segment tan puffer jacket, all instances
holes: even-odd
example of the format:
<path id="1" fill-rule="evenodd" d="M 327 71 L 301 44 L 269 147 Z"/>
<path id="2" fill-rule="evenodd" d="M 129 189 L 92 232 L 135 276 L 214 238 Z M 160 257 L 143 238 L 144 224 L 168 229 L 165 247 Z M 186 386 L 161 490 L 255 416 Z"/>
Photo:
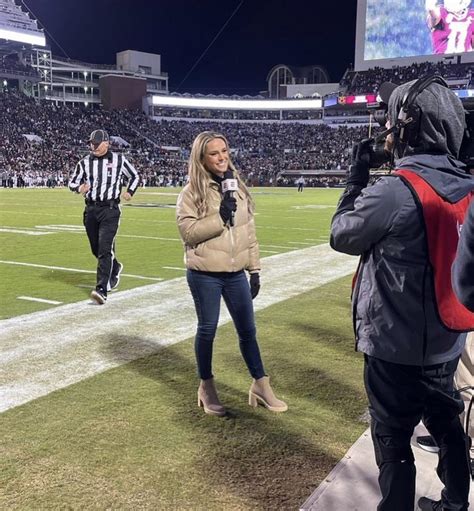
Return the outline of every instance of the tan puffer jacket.
<path id="1" fill-rule="evenodd" d="M 223 272 L 234 272 L 245 269 L 252 273 L 260 270 L 259 250 L 256 235 L 253 215 L 248 212 L 248 202 L 242 190 L 234 194 L 237 200 L 237 210 L 235 214 L 233 227 L 225 226 L 219 212 L 222 196 L 218 184 L 211 181 L 209 193 L 209 206 L 207 215 L 203 218 L 198 218 L 196 206 L 194 202 L 189 184 L 185 186 L 178 198 L 176 213 L 178 228 L 185 247 L 185 264 L 187 268 L 200 271 Z"/>

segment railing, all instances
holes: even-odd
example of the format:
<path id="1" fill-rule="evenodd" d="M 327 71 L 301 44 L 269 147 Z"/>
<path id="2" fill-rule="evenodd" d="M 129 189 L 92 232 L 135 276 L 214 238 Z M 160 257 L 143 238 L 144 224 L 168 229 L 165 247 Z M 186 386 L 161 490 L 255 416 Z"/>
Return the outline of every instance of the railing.
<path id="1" fill-rule="evenodd" d="M 41 97 L 48 99 L 57 99 L 65 101 L 69 101 L 95 103 L 100 103 L 100 96 L 92 96 L 87 94 L 71 93 L 65 93 L 61 91 L 50 90 L 46 91 L 41 90 Z"/>
<path id="2" fill-rule="evenodd" d="M 100 69 L 113 70 L 117 71 L 116 65 L 97 64 L 87 63 L 82 61 L 70 59 L 64 59 L 59 57 L 53 56 L 52 61 L 53 65 L 56 62 L 66 64 L 79 65 L 83 68 L 92 69 Z"/>

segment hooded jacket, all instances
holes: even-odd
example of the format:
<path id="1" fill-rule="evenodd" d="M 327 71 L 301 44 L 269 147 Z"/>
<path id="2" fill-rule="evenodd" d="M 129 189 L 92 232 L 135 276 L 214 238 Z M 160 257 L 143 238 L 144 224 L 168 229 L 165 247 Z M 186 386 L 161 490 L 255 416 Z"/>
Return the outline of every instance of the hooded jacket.
<path id="1" fill-rule="evenodd" d="M 407 365 L 428 366 L 449 361 L 461 354 L 465 341 L 465 334 L 454 333 L 446 328 L 439 319 L 436 303 L 432 271 L 429 261 L 425 231 L 412 193 L 400 177 L 387 176 L 365 189 L 351 187 L 344 192 L 332 221 L 330 245 L 336 250 L 354 255 L 361 255 L 361 261 L 353 294 L 353 317 L 357 351 L 390 362 Z M 404 156 L 396 160 L 396 169 L 409 169 L 421 176 L 447 201 L 456 202 L 474 190 L 474 179 L 464 172 L 464 165 L 456 159 L 463 136 L 464 114 L 459 99 L 449 90 L 437 84 L 431 84 L 428 89 L 445 89 L 440 91 L 424 90 L 415 100 L 422 112 L 418 142 L 409 144 Z M 410 84 L 406 84 L 395 89 L 389 103 L 389 114 L 392 119 L 398 112 Z"/>
<path id="2" fill-rule="evenodd" d="M 234 226 L 230 227 L 224 224 L 219 212 L 222 197 L 219 184 L 211 180 L 208 198 L 208 211 L 205 217 L 199 219 L 190 184 L 186 185 L 178 197 L 176 214 L 179 232 L 184 243 L 185 253 L 185 264 L 188 269 L 211 272 L 235 272 L 245 269 L 252 273 L 260 270 L 259 251 L 255 228 L 254 217 L 248 210 L 248 202 L 243 192 L 239 190 L 235 195 L 237 202 L 237 208 L 234 219 Z"/>
<path id="3" fill-rule="evenodd" d="M 474 201 L 472 201 L 462 227 L 457 253 L 452 269 L 452 281 L 454 290 L 459 299 L 469 310 L 474 311 Z"/>

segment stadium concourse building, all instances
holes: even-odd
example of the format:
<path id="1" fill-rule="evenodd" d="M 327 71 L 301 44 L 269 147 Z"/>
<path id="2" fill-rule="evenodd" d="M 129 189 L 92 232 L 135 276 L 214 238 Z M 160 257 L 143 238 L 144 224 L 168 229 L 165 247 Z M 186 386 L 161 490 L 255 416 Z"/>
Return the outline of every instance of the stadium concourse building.
<path id="1" fill-rule="evenodd" d="M 116 53 L 116 65 L 92 64 L 54 56 L 48 46 L 44 32 L 29 12 L 25 12 L 12 0 L 0 0 L 0 82 L 3 88 L 16 88 L 30 96 L 63 103 L 74 103 L 84 105 L 102 104 L 106 107 L 140 107 L 143 95 L 168 91 L 168 74 L 161 71 L 161 55 L 128 50 Z"/>
<path id="2" fill-rule="evenodd" d="M 322 122 L 324 117 L 323 97 L 329 94 L 338 94 L 339 83 L 328 83 L 329 77 L 325 69 L 321 66 L 314 65 L 303 67 L 290 66 L 279 64 L 271 69 L 267 76 L 268 89 L 257 96 L 220 95 L 182 94 L 173 93 L 166 97 L 162 95 L 150 96 L 144 99 L 143 111 L 155 119 L 172 118 L 179 118 L 186 119 L 195 118 L 243 122 L 270 121 Z"/>
<path id="3" fill-rule="evenodd" d="M 329 76 L 326 70 L 323 66 L 317 65 L 304 66 L 300 67 L 283 64 L 278 64 L 271 69 L 267 76 L 267 83 L 268 97 L 274 99 L 279 99 L 284 98 L 321 97 L 339 90 L 339 83 L 330 83 Z"/>

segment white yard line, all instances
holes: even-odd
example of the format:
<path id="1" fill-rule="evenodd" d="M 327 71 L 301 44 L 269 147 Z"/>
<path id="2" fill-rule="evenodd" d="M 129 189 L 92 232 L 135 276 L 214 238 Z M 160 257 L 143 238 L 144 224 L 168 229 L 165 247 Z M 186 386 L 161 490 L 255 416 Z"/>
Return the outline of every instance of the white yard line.
<path id="1" fill-rule="evenodd" d="M 29 301 L 44 303 L 49 304 L 58 305 L 63 303 L 63 302 L 45 299 L 32 297 L 26 296 L 18 296 L 17 299 Z"/>
<path id="2" fill-rule="evenodd" d="M 33 231 L 28 228 L 19 228 L 0 226 L 0 232 L 29 235 L 35 235 L 35 236 L 60 233 L 77 234 L 85 235 L 85 228 L 80 225 L 38 225 L 34 227 L 39 231 Z M 122 234 L 117 234 L 115 237 L 141 239 L 148 239 L 161 241 L 180 242 L 182 241 L 178 238 L 173 238 L 149 236 Z"/>
<path id="3" fill-rule="evenodd" d="M 180 242 L 181 244 L 181 240 L 179 238 L 175 238 L 155 237 L 151 236 L 133 235 L 121 234 L 117 234 L 116 238 L 117 237 L 137 238 L 140 239 L 150 239 L 164 241 Z"/>
<path id="4" fill-rule="evenodd" d="M 186 271 L 186 268 L 182 267 L 177 267 L 166 266 L 162 267 L 163 269 L 176 270 Z"/>
<path id="5" fill-rule="evenodd" d="M 38 212 L 36 211 L 35 213 L 38 217 L 49 216 L 53 217 L 58 218 L 58 215 L 56 214 L 42 212 Z M 15 211 L 15 215 L 21 214 L 31 216 L 31 212 L 29 211 Z M 75 218 L 76 220 L 78 217 L 78 215 L 61 215 L 61 217 Z M 11 215 L 11 210 L 5 209 L 0 209 L 0 213 L 10 213 Z M 26 205 L 22 205 L 23 207 Z"/>
<path id="6" fill-rule="evenodd" d="M 163 196 L 176 197 L 178 196 L 180 192 L 168 192 L 170 193 L 164 192 L 147 192 L 140 190 L 139 191 L 139 196 L 146 195 L 159 196 Z"/>
<path id="7" fill-rule="evenodd" d="M 274 245 L 264 244 L 265 245 L 259 244 L 259 247 L 272 248 L 276 248 L 290 250 L 295 250 L 295 247 L 285 246 Z"/>
<path id="8" fill-rule="evenodd" d="M 313 232 L 316 230 L 312 228 L 287 227 L 267 226 L 263 226 L 259 225 L 258 228 L 259 231 L 263 229 L 272 229 L 279 230 L 279 231 L 283 230 L 288 231 L 286 230 L 297 231 L 308 231 Z"/>
<path id="9" fill-rule="evenodd" d="M 77 273 L 81 273 L 96 274 L 96 271 L 79 269 L 45 265 L 39 264 L 29 263 L 14 261 L 10 261 L 0 260 L 0 264 L 14 265 L 55 270 L 61 271 L 65 271 Z M 121 273 L 121 277 L 129 277 L 143 280 L 160 281 L 164 280 L 163 278 L 142 276 L 138 275 Z"/>
<path id="10" fill-rule="evenodd" d="M 17 234 L 22 234 L 27 235 L 38 236 L 45 235 L 54 234 L 53 232 L 31 231 L 32 230 L 21 229 L 15 228 L 1 227 L 0 232 L 3 232 Z"/>
<path id="11" fill-rule="evenodd" d="M 157 352 L 160 348 L 192 337 L 195 332 L 196 321 L 193 303 L 184 276 L 176 279 L 115 293 L 104 306 L 93 305 L 88 300 L 6 320 L 0 321 L 0 411 L 4 411 L 122 364 Z M 357 263 L 356 258 L 335 253 L 326 244 L 262 258 L 262 289 L 254 304 L 257 311 L 330 282 L 354 271 Z M 220 324 L 230 321 L 227 311 L 222 310 Z"/>
<path id="12" fill-rule="evenodd" d="M 49 225 L 36 225 L 35 228 L 38 229 L 60 231 L 72 231 L 85 232 L 85 229 L 83 225 L 75 224 L 53 224 Z"/>
<path id="13" fill-rule="evenodd" d="M 35 228 L 40 229 L 49 229 L 55 232 L 69 233 L 80 234 L 85 234 L 85 228 L 82 226 L 48 225 L 46 226 L 35 226 Z M 137 235 L 121 234 L 117 234 L 116 237 L 130 238 L 143 239 L 148 239 L 164 241 L 181 242 L 180 238 L 172 238 L 160 237 Z"/>

